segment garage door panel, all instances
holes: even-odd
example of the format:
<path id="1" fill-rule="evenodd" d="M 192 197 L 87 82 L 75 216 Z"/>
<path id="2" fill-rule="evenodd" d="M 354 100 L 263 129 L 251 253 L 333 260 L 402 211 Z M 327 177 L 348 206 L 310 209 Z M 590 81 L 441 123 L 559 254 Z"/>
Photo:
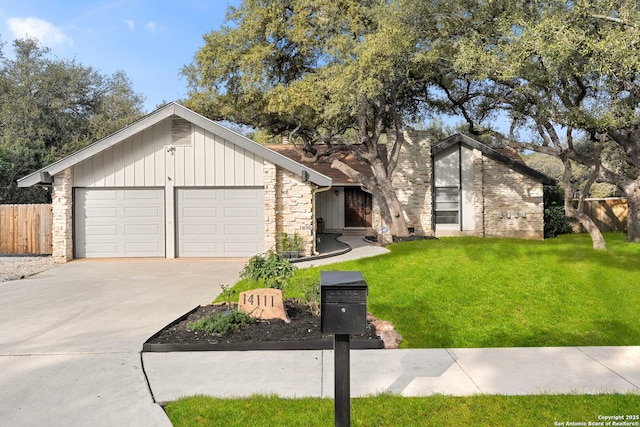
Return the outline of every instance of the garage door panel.
<path id="1" fill-rule="evenodd" d="M 75 194 L 75 239 L 76 257 L 163 257 L 165 253 L 164 199 L 164 189 L 83 189 L 77 188 Z"/>
<path id="2" fill-rule="evenodd" d="M 186 189 L 177 189 L 177 251 L 179 257 L 242 257 L 251 256 L 264 251 L 264 190 L 255 188 L 221 189 Z"/>
<path id="3" fill-rule="evenodd" d="M 157 240 L 155 236 L 158 233 L 164 233 L 164 230 L 157 225 L 149 224 L 130 224 L 124 226 L 125 235 L 130 236 L 140 236 L 140 238 L 145 238 L 150 239 Z"/>
<path id="4" fill-rule="evenodd" d="M 124 208 L 124 215 L 128 218 L 145 218 L 145 219 L 157 217 L 161 213 L 159 208 L 154 207 L 131 207 L 127 208 Z"/>
<path id="5" fill-rule="evenodd" d="M 112 236 L 117 234 L 117 227 L 115 226 L 103 226 L 98 225 L 94 226 L 86 226 L 87 234 L 98 236 L 102 235 L 107 236 Z"/>
<path id="6" fill-rule="evenodd" d="M 204 218 L 213 217 L 217 216 L 217 208 L 197 207 L 183 207 L 182 213 L 184 218 Z M 189 199 L 193 201 L 197 199 Z"/>
<path id="7" fill-rule="evenodd" d="M 224 226 L 224 236 L 238 236 L 253 237 L 258 234 L 260 230 L 259 230 L 257 225 L 238 224 L 238 225 L 228 224 Z"/>
<path id="8" fill-rule="evenodd" d="M 256 208 L 249 208 L 251 207 L 243 208 L 239 208 L 234 207 L 230 208 L 225 208 L 224 213 L 226 218 L 256 218 L 260 211 Z"/>

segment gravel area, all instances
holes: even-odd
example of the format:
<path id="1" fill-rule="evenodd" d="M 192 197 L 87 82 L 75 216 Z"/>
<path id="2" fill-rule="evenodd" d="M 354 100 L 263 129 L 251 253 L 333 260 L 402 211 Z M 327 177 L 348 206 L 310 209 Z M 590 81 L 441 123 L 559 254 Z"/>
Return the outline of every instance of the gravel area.
<path id="1" fill-rule="evenodd" d="M 36 256 L 14 255 L 6 255 L 0 254 L 0 282 L 22 279 L 44 271 L 54 266 L 54 262 L 51 256 Z"/>

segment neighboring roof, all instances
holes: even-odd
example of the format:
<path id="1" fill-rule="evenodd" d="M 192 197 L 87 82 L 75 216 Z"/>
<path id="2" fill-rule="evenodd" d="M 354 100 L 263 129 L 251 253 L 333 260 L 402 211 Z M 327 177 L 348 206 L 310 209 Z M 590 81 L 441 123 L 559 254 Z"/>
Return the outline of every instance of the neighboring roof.
<path id="1" fill-rule="evenodd" d="M 526 164 L 513 148 L 495 149 L 489 147 L 471 138 L 461 134 L 456 134 L 447 138 L 435 145 L 432 149 L 432 156 L 456 144 L 463 144 L 480 151 L 488 157 L 506 164 L 512 169 L 516 171 L 529 176 L 537 180 L 546 185 L 557 185 L 555 180 L 528 166 Z"/>
<path id="2" fill-rule="evenodd" d="M 347 176 L 340 171 L 331 167 L 332 164 L 325 162 L 304 163 L 319 173 L 332 179 L 333 186 L 339 186 L 360 185 L 358 181 Z M 371 169 L 364 161 L 357 159 L 352 151 L 348 150 L 341 154 L 336 154 L 338 158 L 351 167 L 369 178 L 373 176 Z M 301 155 L 297 148 L 291 144 L 269 144 L 265 146 L 293 160 L 300 161 Z M 386 159 L 386 145 L 379 144 L 378 149 L 382 159 Z M 323 145 L 313 146 L 321 153 L 326 151 L 327 147 Z"/>
<path id="3" fill-rule="evenodd" d="M 307 180 L 321 186 L 332 186 L 332 179 L 311 168 L 251 140 L 177 103 L 172 102 L 113 134 L 88 146 L 83 148 L 68 156 L 18 180 L 18 187 L 28 187 L 43 183 L 50 183 L 52 176 L 89 158 L 162 121 L 168 118 L 175 116 L 182 118 L 214 134 L 218 135 L 226 140 L 291 172 L 302 176 Z"/>

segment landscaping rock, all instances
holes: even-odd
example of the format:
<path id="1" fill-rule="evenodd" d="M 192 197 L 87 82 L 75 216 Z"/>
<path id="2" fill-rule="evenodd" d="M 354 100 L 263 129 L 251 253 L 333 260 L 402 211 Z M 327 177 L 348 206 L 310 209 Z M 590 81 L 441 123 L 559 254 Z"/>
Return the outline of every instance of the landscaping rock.
<path id="1" fill-rule="evenodd" d="M 396 331 L 394 326 L 391 322 L 378 319 L 370 313 L 367 314 L 367 319 L 376 329 L 376 335 L 380 337 L 383 340 L 385 349 L 395 349 L 399 348 L 399 346 L 403 339 L 401 335 Z"/>
<path id="2" fill-rule="evenodd" d="M 278 289 L 268 288 L 260 288 L 243 292 L 239 294 L 239 298 L 238 309 L 257 319 L 263 320 L 276 319 L 280 319 L 287 323 L 291 323 L 284 308 L 282 291 Z"/>

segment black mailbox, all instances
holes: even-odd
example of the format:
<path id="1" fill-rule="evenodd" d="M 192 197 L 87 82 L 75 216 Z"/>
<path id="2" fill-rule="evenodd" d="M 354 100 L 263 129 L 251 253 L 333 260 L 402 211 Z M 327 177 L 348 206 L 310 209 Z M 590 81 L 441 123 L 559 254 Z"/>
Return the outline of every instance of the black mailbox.
<path id="1" fill-rule="evenodd" d="M 328 333 L 349 335 L 354 334 L 362 334 L 366 332 L 367 301 L 368 287 L 361 273 L 357 271 L 322 271 L 320 291 L 321 301 L 321 333 Z"/>

